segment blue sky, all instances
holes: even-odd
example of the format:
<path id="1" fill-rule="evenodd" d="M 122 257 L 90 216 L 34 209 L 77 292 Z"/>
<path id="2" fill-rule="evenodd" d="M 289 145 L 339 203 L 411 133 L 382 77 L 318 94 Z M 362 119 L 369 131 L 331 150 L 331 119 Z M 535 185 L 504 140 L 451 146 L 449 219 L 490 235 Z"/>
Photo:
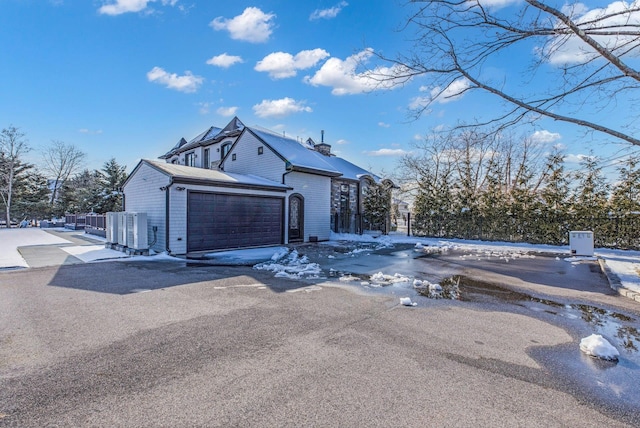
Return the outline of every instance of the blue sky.
<path id="1" fill-rule="evenodd" d="M 400 155 L 412 151 L 416 136 L 501 109 L 501 105 L 484 94 L 469 94 L 459 99 L 435 103 L 428 114 L 413 122 L 408 115 L 409 106 L 434 88 L 426 79 L 417 79 L 398 89 L 375 89 L 355 68 L 356 59 L 367 61 L 371 67 L 389 65 L 377 64 L 371 50 L 390 56 L 407 49 L 409 33 L 398 32 L 411 10 L 396 0 L 226 2 L 187 0 L 1 0 L 0 5 L 0 52 L 4 61 L 0 69 L 0 127 L 15 125 L 26 133 L 32 147 L 31 162 L 39 162 L 38 152 L 54 139 L 74 144 L 88 154 L 87 168 L 99 168 L 111 156 L 131 170 L 140 158 L 156 158 L 170 149 L 182 136 L 188 140 L 212 125 L 223 126 L 236 114 L 246 125 L 259 125 L 295 137 L 320 139 L 320 131 L 325 129 L 325 142 L 331 144 L 335 153 L 375 172 L 392 172 Z M 537 127 L 520 130 L 549 144 L 562 143 L 571 160 L 592 149 L 606 159 L 620 147 L 596 138 L 586 141 L 574 127 L 542 120 Z M 493 65 L 496 74 L 508 76 L 511 71 L 509 61 Z"/>

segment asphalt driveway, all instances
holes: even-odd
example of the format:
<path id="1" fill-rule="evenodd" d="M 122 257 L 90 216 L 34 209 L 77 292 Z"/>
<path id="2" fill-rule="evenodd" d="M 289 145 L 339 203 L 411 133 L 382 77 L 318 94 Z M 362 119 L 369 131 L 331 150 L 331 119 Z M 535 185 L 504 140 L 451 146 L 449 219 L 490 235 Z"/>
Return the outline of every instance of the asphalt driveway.
<path id="1" fill-rule="evenodd" d="M 617 365 L 597 363 L 580 353 L 576 343 L 591 327 L 577 319 L 532 309 L 539 301 L 521 305 L 495 300 L 480 302 L 423 299 L 415 309 L 401 306 L 393 289 L 388 293 L 372 293 L 319 279 L 293 281 L 247 267 L 210 266 L 195 262 L 119 262 L 79 264 L 0 272 L 0 426 L 513 426 L 640 426 L 637 384 L 619 379 L 638 380 L 636 354 L 628 351 Z M 598 308 L 628 317 L 635 326 L 640 315 L 626 299 L 604 293 Z M 569 301 L 585 301 L 568 287 L 565 295 L 554 295 L 570 315 Z M 362 255 L 361 261 L 377 255 Z"/>

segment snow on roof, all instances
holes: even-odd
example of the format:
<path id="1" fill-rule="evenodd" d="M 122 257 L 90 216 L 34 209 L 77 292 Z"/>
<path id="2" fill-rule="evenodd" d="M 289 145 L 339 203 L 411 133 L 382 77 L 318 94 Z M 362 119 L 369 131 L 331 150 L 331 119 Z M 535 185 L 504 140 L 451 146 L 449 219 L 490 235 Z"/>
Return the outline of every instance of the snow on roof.
<path id="1" fill-rule="evenodd" d="M 343 174 L 342 178 L 355 180 L 359 180 L 366 175 L 370 177 L 377 183 L 381 182 L 381 178 L 370 172 L 342 158 L 334 156 L 324 156 L 324 160 L 332 165 L 332 166 Z"/>
<path id="2" fill-rule="evenodd" d="M 146 163 L 155 168 L 171 176 L 178 181 L 183 180 L 201 181 L 208 183 L 217 183 L 230 185 L 247 186 L 254 186 L 276 188 L 285 190 L 290 188 L 283 184 L 253 175 L 245 174 L 229 173 L 218 170 L 199 168 L 168 163 L 161 161 L 143 159 L 140 163 Z"/>
<path id="3" fill-rule="evenodd" d="M 218 135 L 220 134 L 221 130 L 220 128 L 213 126 L 212 126 L 202 139 L 198 141 L 206 141 L 212 139 Z"/>
<path id="4" fill-rule="evenodd" d="M 278 153 L 290 164 L 295 168 L 299 168 L 308 169 L 323 173 L 330 176 L 340 176 L 342 173 L 328 162 L 326 157 L 319 153 L 308 149 L 301 144 L 296 140 L 279 135 L 263 129 L 254 127 L 248 127 L 248 129 L 266 143 L 270 147 Z"/>

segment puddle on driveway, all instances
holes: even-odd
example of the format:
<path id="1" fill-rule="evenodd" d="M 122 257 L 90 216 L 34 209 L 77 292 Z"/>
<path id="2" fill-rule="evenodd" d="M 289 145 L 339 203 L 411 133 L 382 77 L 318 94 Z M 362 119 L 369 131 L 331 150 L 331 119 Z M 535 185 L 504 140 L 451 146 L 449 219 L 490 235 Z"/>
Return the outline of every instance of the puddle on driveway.
<path id="1" fill-rule="evenodd" d="M 637 326 L 637 320 L 631 316 L 592 305 L 578 303 L 566 304 L 545 298 L 541 298 L 486 282 L 477 280 L 463 276 L 452 276 L 444 282 L 457 283 L 460 293 L 460 300 L 472 302 L 486 302 L 491 299 L 520 306 L 536 311 L 542 311 L 549 314 L 563 317 L 569 319 L 581 319 L 595 329 L 610 337 L 616 338 L 620 347 L 631 352 L 637 352 L 640 347 L 640 331 Z"/>

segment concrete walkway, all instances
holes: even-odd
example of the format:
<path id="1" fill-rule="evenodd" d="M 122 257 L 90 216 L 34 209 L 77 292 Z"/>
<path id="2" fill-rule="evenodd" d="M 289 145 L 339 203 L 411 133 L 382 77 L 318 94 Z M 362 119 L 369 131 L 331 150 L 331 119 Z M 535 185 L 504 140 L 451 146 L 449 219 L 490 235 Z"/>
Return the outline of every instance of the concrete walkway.
<path id="1" fill-rule="evenodd" d="M 80 231 L 61 229 L 50 229 L 24 228 L 22 229 L 0 229 L 0 269 L 10 269 L 76 264 L 94 260 L 126 257 L 125 254 L 104 248 L 104 239 Z"/>

